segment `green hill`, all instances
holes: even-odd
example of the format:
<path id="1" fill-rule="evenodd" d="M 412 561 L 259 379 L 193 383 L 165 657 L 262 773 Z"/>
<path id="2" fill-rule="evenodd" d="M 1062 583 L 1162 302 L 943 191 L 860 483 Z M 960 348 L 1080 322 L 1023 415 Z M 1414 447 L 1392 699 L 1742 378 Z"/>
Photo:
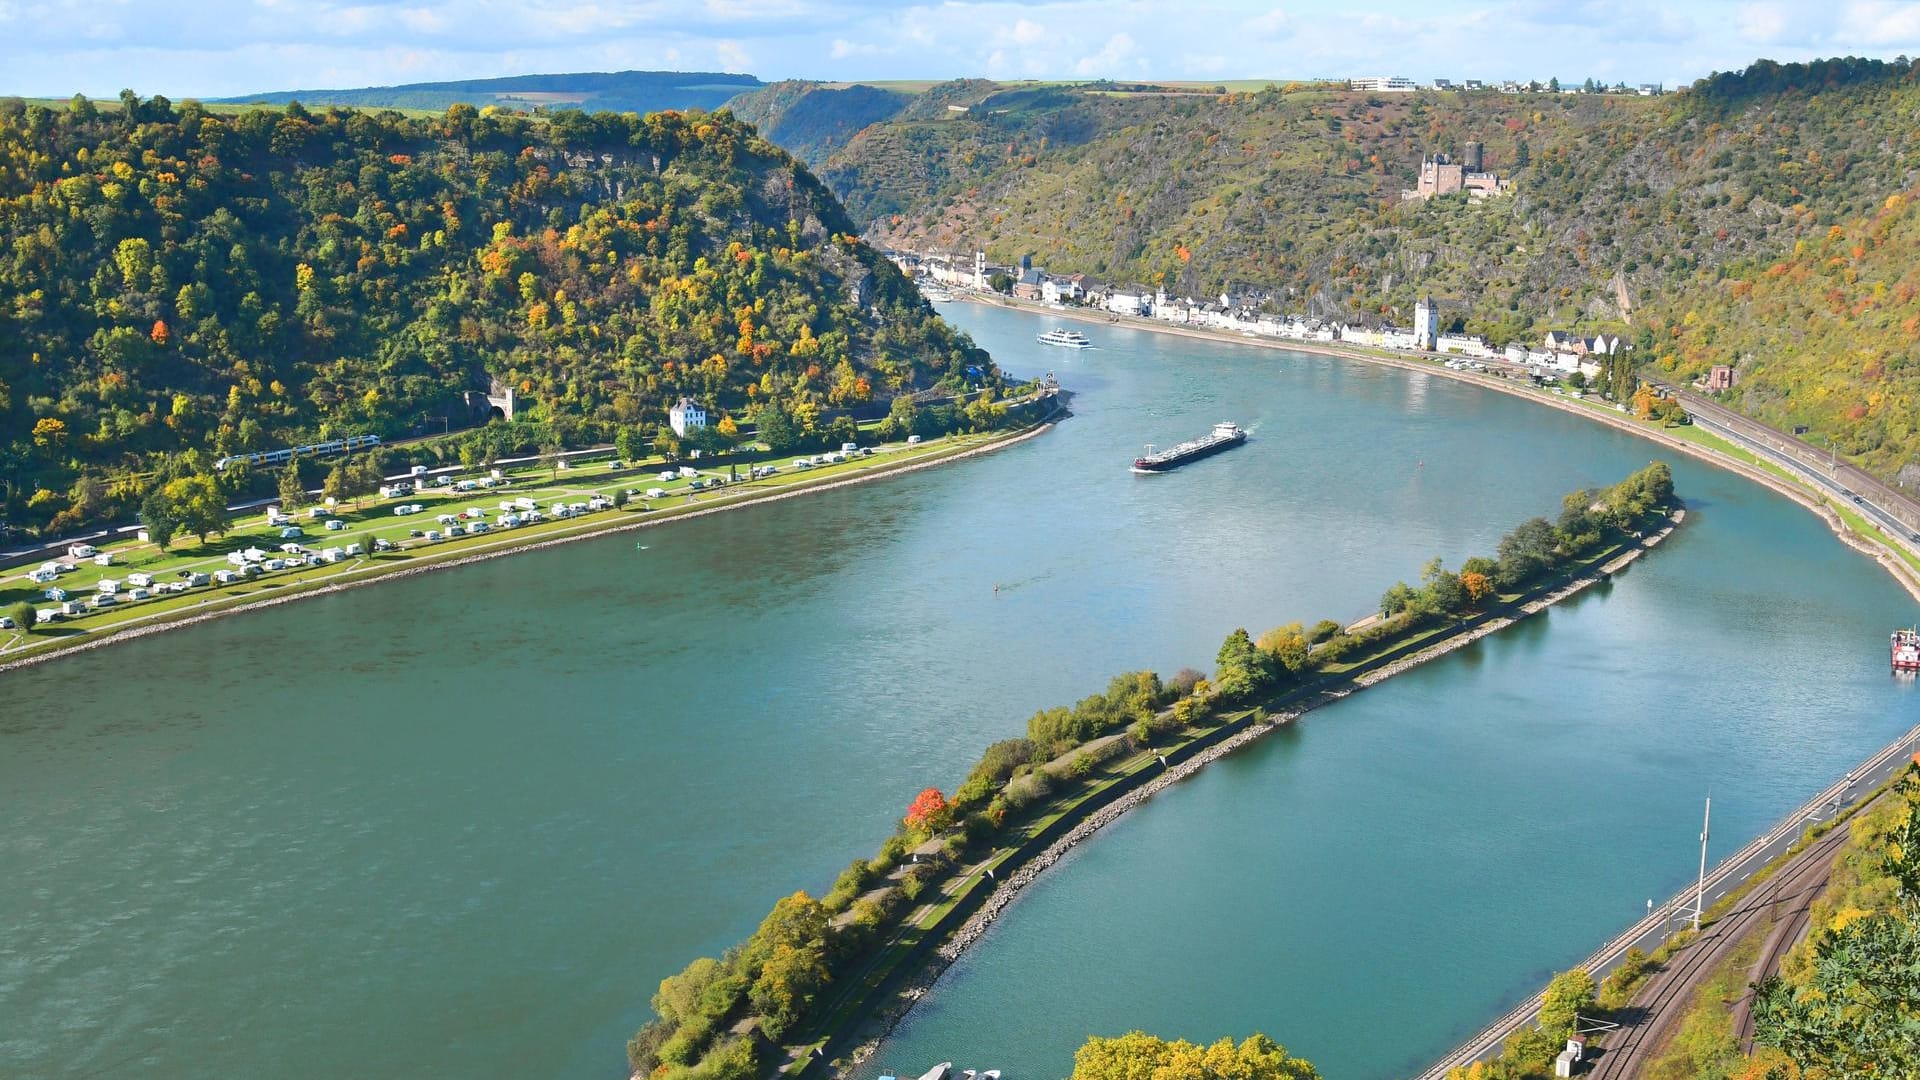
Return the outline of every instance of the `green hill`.
<path id="1" fill-rule="evenodd" d="M 1445 324 L 1499 340 L 1534 340 L 1550 328 L 1621 332 L 1642 345 L 1646 360 L 1689 375 L 1721 362 L 1739 368 L 1738 404 L 1766 420 L 1807 424 L 1884 474 L 1920 453 L 1919 370 L 1908 367 L 1916 309 L 1904 269 L 1920 260 L 1908 193 L 1920 170 L 1920 87 L 1910 64 L 1846 59 L 1785 66 L 1764 61 L 1667 96 L 1476 93 L 1373 94 L 1294 86 L 1216 95 L 1121 92 L 1103 87 L 948 84 L 918 97 L 912 109 L 862 130 L 818 167 L 875 243 L 922 251 L 985 250 L 997 262 L 1032 254 L 1037 265 L 1204 298 L 1227 290 L 1277 309 L 1350 320 L 1408 321 L 1416 297 L 1438 298 Z M 1459 195 L 1403 202 L 1427 153 L 1459 153 L 1477 141 L 1508 193 L 1480 201 Z M 967 111 L 930 107 L 944 93 Z"/>
<path id="2" fill-rule="evenodd" d="M 839 86 L 799 80 L 788 80 L 747 91 L 729 101 L 727 107 L 770 140 L 806 162 L 815 163 L 823 159 L 865 127 L 897 116 L 911 103 L 913 95 L 863 84 Z"/>
<path id="3" fill-rule="evenodd" d="M 647 112 L 673 109 L 716 109 L 734 96 L 764 85 L 752 75 L 700 72 L 624 71 L 620 72 L 547 74 L 363 88 L 274 91 L 217 100 L 228 103 L 281 104 L 296 100 L 306 106 L 343 106 L 367 109 L 396 108 L 441 112 L 455 104 L 490 105 L 519 110 L 577 108 L 584 111 Z"/>
<path id="4" fill-rule="evenodd" d="M 125 510 L 139 489 L 128 477 L 173 454 L 226 454 L 360 431 L 403 436 L 460 409 L 460 395 L 500 379 L 531 398 L 529 418 L 569 442 L 608 438 L 620 428 L 653 429 L 683 393 L 743 420 L 772 403 L 804 423 L 825 410 L 992 371 L 990 359 L 941 321 L 892 265 L 858 240 L 844 211 L 809 171 L 728 114 L 556 114 L 546 122 L 459 106 L 435 120 L 293 106 L 223 117 L 156 98 L 107 113 L 81 100 L 61 111 L 0 99 L 0 521 L 57 529 Z"/>

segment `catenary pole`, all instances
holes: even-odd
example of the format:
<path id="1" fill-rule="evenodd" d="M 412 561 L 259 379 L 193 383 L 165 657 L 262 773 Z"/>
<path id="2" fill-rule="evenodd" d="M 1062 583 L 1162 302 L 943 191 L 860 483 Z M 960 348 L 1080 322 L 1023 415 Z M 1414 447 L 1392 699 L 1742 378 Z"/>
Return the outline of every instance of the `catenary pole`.
<path id="1" fill-rule="evenodd" d="M 1699 870 L 1696 891 L 1696 908 L 1693 920 L 1693 929 L 1697 932 L 1700 928 L 1704 907 L 1704 880 L 1706 865 L 1708 839 L 1710 831 L 1711 797 L 1709 793 L 1706 800 L 1702 831 L 1700 835 L 1701 847 Z"/>

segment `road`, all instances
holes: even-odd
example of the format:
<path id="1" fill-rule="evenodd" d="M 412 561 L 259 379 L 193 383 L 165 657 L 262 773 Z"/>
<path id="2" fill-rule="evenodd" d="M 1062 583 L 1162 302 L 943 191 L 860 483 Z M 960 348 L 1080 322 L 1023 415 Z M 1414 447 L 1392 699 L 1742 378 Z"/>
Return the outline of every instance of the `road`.
<path id="1" fill-rule="evenodd" d="M 1836 860 L 1851 833 L 1838 827 L 1792 858 L 1650 977 L 1623 1013 L 1621 1028 L 1596 1037 L 1597 1050 L 1589 1056 L 1591 1080 L 1626 1080 L 1643 1074 L 1682 1023 L 1700 987 L 1748 937 L 1763 930 L 1767 935 L 1760 958 L 1745 976 L 1749 983 L 1770 974 L 1807 928 L 1810 906 L 1824 889 Z M 1746 1047 L 1752 1045 L 1751 992 L 1741 997 L 1735 1017 L 1735 1028 Z"/>
<path id="2" fill-rule="evenodd" d="M 1799 839 L 1807 825 L 1829 818 L 1850 799 L 1891 777 L 1920 746 L 1920 727 L 1914 727 L 1876 753 L 1839 782 L 1823 790 L 1768 831 L 1716 865 L 1706 877 L 1704 898 L 1707 908 L 1745 882 Z M 1673 933 L 1688 924 L 1694 909 L 1695 887 L 1691 885 L 1601 948 L 1581 965 L 1598 981 L 1614 970 L 1631 947 L 1651 953 Z M 1505 1040 L 1513 1033 L 1536 1022 L 1540 1001 L 1537 992 L 1420 1074 L 1418 1080 L 1443 1080 L 1448 1070 L 1497 1056 Z"/>
<path id="3" fill-rule="evenodd" d="M 1920 554 L 1920 502 L 1848 463 L 1839 462 L 1834 454 L 1757 422 L 1700 395 L 1687 391 L 1677 391 L 1677 395 L 1698 426 L 1718 434 L 1788 470 L 1797 478 L 1839 502 L 1849 503 L 1885 531 L 1894 542 Z M 1667 393 L 1676 390 L 1662 385 Z"/>

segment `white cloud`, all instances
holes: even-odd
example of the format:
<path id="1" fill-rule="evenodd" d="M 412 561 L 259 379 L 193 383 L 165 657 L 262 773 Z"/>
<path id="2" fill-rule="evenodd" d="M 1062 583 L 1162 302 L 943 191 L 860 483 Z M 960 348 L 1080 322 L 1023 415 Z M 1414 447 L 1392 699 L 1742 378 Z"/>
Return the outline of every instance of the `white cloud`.
<path id="1" fill-rule="evenodd" d="M 1762 55 L 1785 62 L 1818 56 L 1920 54 L 1920 0 L 1183 0 L 1177 7 L 1158 0 L 198 0 L 181 6 L 114 1 L 92 5 L 85 21 L 60 17 L 60 0 L 0 0 L 0 94 L 113 94 L 122 86 L 180 97 L 545 72 L 719 66 L 776 77 L 880 78 L 1031 77 L 1297 78 L 1387 72 L 1422 78 L 1617 78 L 1671 83 L 1743 66 Z"/>
<path id="2" fill-rule="evenodd" d="M 807 15 L 812 13 L 808 5 L 801 0 L 704 0 L 703 6 L 706 12 L 720 20 L 729 21 L 747 21 L 777 19 L 789 19 Z"/>
<path id="3" fill-rule="evenodd" d="M 1283 33 L 1288 27 L 1290 21 L 1285 11 L 1279 8 L 1275 8 L 1248 20 L 1245 24 L 1246 29 L 1255 34 L 1270 37 Z"/>
<path id="4" fill-rule="evenodd" d="M 1779 40 L 1786 31 L 1790 23 L 1790 14 L 1785 4 L 1774 2 L 1742 4 L 1737 13 L 1736 24 L 1743 39 L 1759 43 L 1771 43 Z"/>
<path id="5" fill-rule="evenodd" d="M 407 29 L 426 34 L 436 34 L 448 29 L 448 20 L 444 14 L 431 8 L 403 8 L 398 13 L 399 20 Z"/>
<path id="6" fill-rule="evenodd" d="M 747 72 L 752 69 L 753 61 L 737 41 L 721 40 L 714 43 L 714 53 L 725 70 L 731 72 Z"/>
<path id="7" fill-rule="evenodd" d="M 1014 43 L 1024 46 L 1037 44 L 1046 40 L 1048 35 L 1045 26 L 1025 18 L 1020 18 L 1007 34 Z"/>
<path id="8" fill-rule="evenodd" d="M 1888 0 L 1857 0 L 1845 7 L 1838 33 L 1841 38 L 1871 46 L 1912 46 L 1920 42 L 1920 3 Z"/>
<path id="9" fill-rule="evenodd" d="M 1145 65 L 1132 64 L 1137 52 L 1137 47 L 1131 35 L 1125 32 L 1112 34 L 1099 51 L 1083 58 L 1075 66 L 1075 73 L 1083 76 L 1100 77 L 1116 75 Z"/>

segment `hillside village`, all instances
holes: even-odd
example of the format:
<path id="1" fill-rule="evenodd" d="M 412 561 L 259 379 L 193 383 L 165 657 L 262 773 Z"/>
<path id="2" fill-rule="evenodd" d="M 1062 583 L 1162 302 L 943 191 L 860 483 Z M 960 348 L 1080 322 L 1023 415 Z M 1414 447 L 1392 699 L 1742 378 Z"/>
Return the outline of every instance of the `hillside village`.
<path id="1" fill-rule="evenodd" d="M 1520 340 L 1502 342 L 1443 328 L 1440 305 L 1429 296 L 1415 303 L 1412 325 L 1349 322 L 1274 311 L 1274 301 L 1265 296 L 1223 294 L 1211 299 L 1170 296 L 1165 289 L 1100 282 L 1082 273 L 1055 276 L 1033 266 L 1028 256 L 1012 267 L 990 263 L 983 251 L 970 257 L 927 256 L 895 251 L 888 255 L 911 278 L 938 288 L 1007 293 L 1019 299 L 1062 307 L 1071 305 L 1131 317 L 1261 337 L 1449 354 L 1472 360 L 1492 360 L 1524 368 L 1543 378 L 1578 377 L 1581 382 L 1599 382 L 1611 358 L 1624 357 L 1635 347 L 1615 333 L 1582 334 L 1563 329 L 1548 330 L 1536 344 Z M 1731 368 L 1715 367 L 1708 388 L 1718 391 L 1733 387 Z"/>

